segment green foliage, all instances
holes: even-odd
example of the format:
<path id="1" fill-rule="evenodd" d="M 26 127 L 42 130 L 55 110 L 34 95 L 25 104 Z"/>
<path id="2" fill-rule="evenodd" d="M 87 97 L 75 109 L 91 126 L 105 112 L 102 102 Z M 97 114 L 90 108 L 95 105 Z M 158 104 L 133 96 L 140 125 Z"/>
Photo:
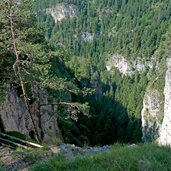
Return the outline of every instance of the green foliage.
<path id="1" fill-rule="evenodd" d="M 0 167 L 0 171 L 5 171 L 5 169 L 1 168 L 1 165 Z"/>
<path id="2" fill-rule="evenodd" d="M 13 136 L 20 139 L 26 140 L 27 138 L 27 136 L 19 132 L 13 131 L 9 131 L 5 133 L 12 136 Z"/>
<path id="3" fill-rule="evenodd" d="M 0 85 L 0 103 L 1 105 L 4 101 L 5 93 L 4 86 L 2 85 Z"/>
<path id="4" fill-rule="evenodd" d="M 54 46 L 50 45 L 44 38 L 44 30 L 37 25 L 35 14 L 32 8 L 32 3 L 27 0 L 17 3 L 13 0 L 9 0 L 7 4 L 5 0 L 0 2 L 0 6 L 2 9 L 0 12 L 0 69 L 2 71 L 0 79 L 0 86 L 5 86 L 7 83 L 13 86 L 18 90 L 18 95 L 25 98 L 25 101 L 28 100 L 29 106 L 27 103 L 28 109 L 32 103 L 39 100 L 39 96 L 36 90 L 41 89 L 46 89 L 49 93 L 49 99 L 53 99 L 55 97 L 55 101 L 61 101 L 57 105 L 61 103 L 65 99 L 64 94 L 66 95 L 68 93 L 78 94 L 80 90 L 74 82 L 73 79 L 72 74 L 65 64 L 62 58 L 62 54 L 55 50 Z M 84 113 L 84 112 L 88 113 L 88 103 L 80 104 L 78 102 L 72 103 L 68 103 L 64 101 L 63 104 L 69 106 L 72 104 L 72 108 L 76 111 Z M 61 96 L 57 97 L 58 94 L 61 94 Z M 72 100 L 68 98 L 70 102 Z M 5 70 L 3 69 L 5 66 Z M 25 91 L 24 93 L 23 88 Z"/>
<path id="5" fill-rule="evenodd" d="M 45 147 L 41 148 L 37 148 L 36 150 L 34 149 L 29 148 L 27 149 L 22 149 L 18 148 L 15 152 L 14 155 L 23 156 L 23 160 L 26 162 L 31 163 L 29 164 L 33 164 L 39 161 L 41 161 L 42 158 L 49 157 L 52 155 L 50 151 L 49 152 L 49 148 Z"/>
<path id="6" fill-rule="evenodd" d="M 92 57 L 94 63 L 101 61 L 105 53 L 109 54 L 118 52 L 124 54 L 130 58 L 135 58 L 138 56 L 149 59 L 151 56 L 159 46 L 162 35 L 167 31 L 170 15 L 171 4 L 169 0 L 166 0 L 162 2 L 158 0 L 154 1 L 148 1 L 144 0 L 135 2 L 133 0 L 123 1 L 118 1 L 108 0 L 104 2 L 96 0 L 92 2 L 91 0 L 79 1 L 71 0 L 59 1 L 61 0 L 53 1 L 54 0 L 48 1 L 47 0 L 41 1 L 37 0 L 34 5 L 37 12 L 38 10 L 38 17 L 39 23 L 44 25 L 47 29 L 49 34 L 49 39 L 51 43 L 56 45 L 61 44 L 73 54 L 86 58 L 90 56 Z M 50 16 L 46 16 L 43 10 L 48 7 L 52 7 L 60 3 L 73 4 L 78 8 L 77 13 L 78 17 L 53 24 L 53 19 L 49 20 Z M 94 40 L 88 43 L 86 42 L 79 42 L 78 38 L 83 32 L 88 32 L 94 34 Z M 49 28 L 47 23 L 51 23 Z"/>
<path id="7" fill-rule="evenodd" d="M 95 1 L 87 0 L 82 1 L 80 0 L 38 0 L 34 2 L 34 8 L 37 13 L 38 24 L 46 29 L 45 37 L 49 43 L 57 49 L 65 64 L 70 70 L 75 82 L 82 91 L 77 91 L 77 96 L 72 94 L 72 100 L 84 103 L 89 102 L 90 108 L 90 118 L 80 115 L 76 122 L 66 118 L 66 111 L 61 112 L 58 120 L 65 142 L 74 143 L 80 145 L 89 144 L 93 145 L 100 144 L 106 144 L 118 141 L 123 142 L 136 142 L 141 140 L 141 111 L 143 103 L 143 98 L 147 85 L 152 83 L 154 87 L 162 91 L 164 86 L 163 81 L 165 71 L 163 62 L 169 54 L 170 28 L 169 26 L 170 18 L 171 2 L 168 0 L 161 1 L 141 0 L 136 1 L 131 0 L 125 1 L 120 1 L 108 0 L 104 1 L 94 0 Z M 137 73 L 131 77 L 122 76 L 116 71 L 112 74 L 106 71 L 106 59 L 114 53 L 122 54 L 129 60 L 133 60 L 138 57 L 145 61 L 150 60 L 158 50 L 160 55 L 156 58 L 162 67 L 160 71 L 150 71 L 150 81 L 147 77 L 147 70 L 142 73 Z M 72 4 L 76 6 L 77 10 L 77 17 L 67 19 L 54 23 L 53 18 L 45 13 L 44 9 L 54 7 L 60 3 L 67 4 Z M 80 39 L 81 35 L 86 32 L 90 33 L 93 37 L 92 41 L 87 42 Z M 159 79 L 153 83 L 158 75 Z M 84 91 L 89 90 L 90 94 Z"/>
<path id="8" fill-rule="evenodd" d="M 140 0 L 136 1 L 132 0 L 119 1 L 109 0 L 104 1 L 94 0 L 36 0 L 33 4 L 33 9 L 29 1 L 25 0 L 19 5 L 15 5 L 14 0 L 11 1 L 14 7 L 10 9 L 15 17 L 15 27 L 17 39 L 17 50 L 20 52 L 22 69 L 26 82 L 27 92 L 30 99 L 36 100 L 37 94 L 33 93 L 32 88 L 36 87 L 47 89 L 49 96 L 49 102 L 55 100 L 60 106 L 56 112 L 60 128 L 65 142 L 72 143 L 82 146 L 87 145 L 107 144 L 117 142 L 136 142 L 141 141 L 141 124 L 140 117 L 143 101 L 144 94 L 147 86 L 149 84 L 162 91 L 165 68 L 164 62 L 166 57 L 170 56 L 170 32 L 171 28 L 169 28 L 171 4 L 170 0 Z M 9 21 L 6 14 L 10 10 L 4 7 L 0 12 L 0 85 L 4 86 L 4 83 L 12 83 L 20 90 L 19 82 L 13 70 L 13 65 L 15 61 L 15 57 L 11 37 Z M 131 77 L 122 76 L 117 70 L 112 73 L 106 72 L 106 61 L 108 57 L 115 53 L 121 54 L 132 61 L 138 57 L 143 61 L 150 60 L 158 50 L 160 55 L 156 58 L 160 64 L 161 71 L 154 70 L 149 73 L 150 81 L 147 77 L 147 71 L 140 73 L 136 73 Z M 45 9 L 60 4 L 74 4 L 77 9 L 77 17 L 66 19 L 56 23 L 51 16 L 46 14 Z M 91 41 L 82 41 L 81 36 L 85 33 L 90 33 L 93 38 Z M 37 14 L 37 22 L 34 12 L 35 10 Z M 0 1 L 2 5 L 5 5 L 4 1 Z M 70 103 L 61 103 L 66 100 Z M 2 96 L 0 88 L 0 100 Z M 155 81 L 157 75 L 158 81 Z"/>
<path id="9" fill-rule="evenodd" d="M 60 146 L 58 145 L 62 144 L 62 140 L 59 138 L 55 138 L 52 140 L 52 144 L 56 146 Z"/>
<path id="10" fill-rule="evenodd" d="M 68 160 L 63 157 L 58 156 L 58 157 L 53 158 L 52 160 L 47 163 L 41 163 L 36 165 L 31 168 L 30 167 L 30 171 L 36 171 L 40 170 L 45 171 L 52 170 L 57 171 L 55 170 L 62 171 L 66 170 L 75 171 L 86 171 L 88 170 L 93 171 L 97 170 L 100 171 L 107 170 L 112 171 L 125 170 L 132 171 L 145 170 L 149 170 L 166 171 L 171 169 L 171 163 L 169 159 L 170 157 L 170 149 L 165 147 L 159 147 L 155 145 L 150 144 L 130 146 L 122 146 L 118 144 L 112 146 L 109 152 L 96 154 L 92 155 L 92 154 L 82 158 L 77 157 L 76 159 L 72 160 Z"/>
<path id="11" fill-rule="evenodd" d="M 13 0 L 11 0 L 11 6 L 7 6 L 3 0 L 0 5 L 5 8 L 1 9 L 0 20 L 1 18 L 0 39 L 1 43 L 0 44 L 1 53 L 0 53 L 2 57 L 0 63 L 0 68 L 3 72 L 1 79 L 1 82 L 7 78 L 7 75 L 11 79 L 10 83 L 14 84 L 14 83 L 19 85 L 18 74 L 14 67 L 15 59 L 15 50 L 13 46 L 13 41 L 11 34 L 12 34 L 10 29 L 11 27 L 9 22 L 8 15 L 13 15 L 14 29 L 16 41 L 16 47 L 20 57 L 20 66 L 22 70 L 23 79 L 26 80 L 26 86 L 29 87 L 35 86 L 53 89 L 56 90 L 63 90 L 77 92 L 76 87 L 69 78 L 70 78 L 70 74 L 65 70 L 65 66 L 62 59 L 58 56 L 54 50 L 53 46 L 49 46 L 45 40 L 43 31 L 37 24 L 34 12 L 32 9 L 32 4 L 26 0 L 22 3 L 17 6 Z M 2 69 L 5 67 L 8 71 Z M 28 90 L 28 94 L 32 91 Z"/>

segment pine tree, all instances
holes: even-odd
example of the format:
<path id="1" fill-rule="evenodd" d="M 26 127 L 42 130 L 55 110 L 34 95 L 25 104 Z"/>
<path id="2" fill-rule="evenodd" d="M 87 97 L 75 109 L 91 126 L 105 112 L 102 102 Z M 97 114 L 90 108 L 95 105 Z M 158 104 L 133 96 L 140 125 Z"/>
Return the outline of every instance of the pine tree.
<path id="1" fill-rule="evenodd" d="M 1 8 L 1 26 L 2 24 L 1 32 L 1 36 L 2 42 L 6 45 L 2 48 L 8 48 L 9 53 L 8 51 L 9 56 L 5 55 L 4 57 L 9 58 L 10 55 L 13 58 L 10 62 L 13 68 L 13 76 L 15 73 L 15 78 L 13 79 L 16 79 L 15 83 L 19 85 L 21 87 L 22 93 L 23 98 L 27 109 L 30 116 L 31 122 L 33 126 L 36 136 L 37 139 L 40 143 L 41 139 L 34 121 L 30 108 L 28 93 L 26 87 L 27 82 L 28 80 L 26 78 L 27 68 L 32 68 L 32 54 L 33 50 L 32 48 L 34 43 L 30 41 L 32 41 L 32 36 L 35 32 L 33 28 L 34 28 L 35 24 L 35 19 L 28 1 L 26 0 L 22 1 L 10 0 L 1 0 L 0 6 Z M 8 42 L 5 41 L 8 40 Z"/>
<path id="2" fill-rule="evenodd" d="M 71 77 L 67 76 L 67 72 L 61 71 L 64 70 L 61 65 L 64 65 L 53 48 L 48 45 L 45 40 L 43 31 L 37 25 L 36 21 L 36 17 L 32 9 L 32 5 L 30 1 L 26 0 L 21 1 L 11 0 L 1 0 L 0 3 L 0 53 L 1 57 L 0 62 L 0 69 L 3 71 L 2 78 L 0 78 L 2 84 L 3 79 L 5 83 L 8 81 L 9 84 L 13 84 L 22 90 L 21 96 L 25 103 L 28 112 L 36 135 L 36 139 L 40 142 L 42 137 L 40 136 L 34 120 L 33 114 L 30 107 L 31 99 L 36 96 L 35 92 L 30 89 L 39 88 L 49 89 L 57 91 L 66 91 L 72 93 L 79 93 L 79 89 L 70 81 Z M 57 101 L 60 101 L 53 105 L 66 105 L 72 107 L 71 117 L 77 118 L 76 114 L 80 112 L 86 113 L 88 108 L 87 109 L 87 104 L 82 104 L 62 101 L 58 97 Z"/>

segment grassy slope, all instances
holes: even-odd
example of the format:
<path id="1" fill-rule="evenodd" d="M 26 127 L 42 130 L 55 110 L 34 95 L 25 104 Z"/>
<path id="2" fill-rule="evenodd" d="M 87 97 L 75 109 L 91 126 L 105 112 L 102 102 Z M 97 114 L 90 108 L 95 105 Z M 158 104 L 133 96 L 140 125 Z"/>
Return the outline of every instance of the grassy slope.
<path id="1" fill-rule="evenodd" d="M 171 149 L 162 147 L 158 147 L 155 145 L 144 144 L 146 145 L 136 146 L 129 146 L 113 145 L 111 148 L 110 152 L 96 154 L 87 156 L 88 157 L 82 158 L 77 158 L 74 160 L 68 160 L 61 156 L 56 157 L 54 158 L 46 164 L 42 163 L 40 163 L 36 165 L 29 170 L 34 171 L 87 171 L 167 171 L 171 170 Z"/>

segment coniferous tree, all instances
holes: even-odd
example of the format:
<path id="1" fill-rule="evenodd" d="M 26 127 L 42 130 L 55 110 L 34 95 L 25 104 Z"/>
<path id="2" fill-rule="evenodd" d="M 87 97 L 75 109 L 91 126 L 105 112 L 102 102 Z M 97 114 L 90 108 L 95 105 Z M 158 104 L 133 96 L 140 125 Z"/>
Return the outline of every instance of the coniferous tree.
<path id="1" fill-rule="evenodd" d="M 32 9 L 32 4 L 27 0 L 20 1 L 12 0 L 0 0 L 0 6 L 1 10 L 0 13 L 0 38 L 1 42 L 0 45 L 1 49 L 0 54 L 1 55 L 0 68 L 3 72 L 1 80 L 1 83 L 9 81 L 9 84 L 13 84 L 21 90 L 21 94 L 20 94 L 24 101 L 28 112 L 30 116 L 30 119 L 38 141 L 41 141 L 41 137 L 39 134 L 38 129 L 35 123 L 32 111 L 30 106 L 32 98 L 38 98 L 35 93 L 34 88 L 48 88 L 52 90 L 59 91 L 66 91 L 74 93 L 78 93 L 78 89 L 69 79 L 72 77 L 67 76 L 67 72 L 61 70 L 65 70 L 61 66 L 64 65 L 56 53 L 46 42 L 42 30 L 37 26 L 36 19 L 34 12 Z M 77 111 L 83 112 L 83 113 L 87 112 L 87 105 L 83 104 L 61 101 L 61 99 L 57 99 L 58 103 L 54 105 L 65 105 L 69 106 L 73 109 L 71 117 L 76 118 Z M 66 73 L 62 75 L 62 72 Z M 5 71 L 2 69 L 5 68 Z"/>

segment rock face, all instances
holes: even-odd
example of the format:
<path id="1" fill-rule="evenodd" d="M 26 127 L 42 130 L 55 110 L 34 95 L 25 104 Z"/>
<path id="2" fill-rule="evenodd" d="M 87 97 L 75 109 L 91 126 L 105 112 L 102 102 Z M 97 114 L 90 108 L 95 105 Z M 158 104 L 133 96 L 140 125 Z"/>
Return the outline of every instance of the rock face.
<path id="1" fill-rule="evenodd" d="M 160 136 L 158 140 L 158 143 L 162 145 L 166 145 L 171 146 L 171 58 L 168 58 L 167 61 L 167 69 L 165 79 L 165 83 L 164 94 L 165 98 L 164 103 L 164 116 L 162 125 L 160 133 Z"/>
<path id="2" fill-rule="evenodd" d="M 41 118 L 40 123 L 41 121 L 41 128 L 44 135 L 43 139 L 45 143 L 46 142 L 50 142 L 54 139 L 53 138 L 57 137 L 61 138 L 61 133 L 58 126 L 56 118 L 53 114 L 54 110 L 55 110 L 53 106 L 49 105 L 45 106 L 42 106 L 40 112 Z"/>
<path id="3" fill-rule="evenodd" d="M 160 100 L 160 94 L 157 90 L 153 90 L 147 91 L 144 98 L 143 107 L 142 114 L 141 112 L 142 118 L 142 125 L 143 139 L 147 141 L 150 140 L 156 140 L 158 144 L 166 146 L 171 146 L 171 58 L 168 58 L 166 62 L 167 64 L 167 69 L 165 77 L 165 81 L 164 94 L 163 92 L 164 97 L 164 111 L 160 111 L 163 110 L 163 109 L 160 109 L 160 104 L 163 100 Z"/>
<path id="4" fill-rule="evenodd" d="M 109 150 L 110 148 L 110 146 L 106 145 L 105 145 L 101 147 L 95 146 L 97 147 L 82 147 L 84 148 L 78 147 L 76 146 L 72 144 L 73 145 L 69 144 L 61 144 L 59 147 L 59 149 L 60 153 L 61 153 L 65 155 L 67 159 L 72 159 L 78 156 L 80 157 L 84 157 L 89 154 L 104 152 Z"/>
<path id="5" fill-rule="evenodd" d="M 112 68 L 114 68 L 118 69 L 121 74 L 131 76 L 133 73 L 131 66 L 131 64 L 122 56 L 118 54 L 113 55 L 112 57 L 107 63 L 106 67 L 109 72 Z"/>
<path id="6" fill-rule="evenodd" d="M 17 95 L 16 91 L 12 88 L 9 86 L 7 86 L 7 88 L 6 97 L 4 102 L 2 106 L 0 106 L 0 109 L 1 121 L 3 124 L 4 130 L 7 131 L 17 131 L 21 132 L 25 134 L 28 134 L 28 131 L 25 126 L 25 118 L 28 114 L 28 113 L 25 106 L 23 102 Z"/>
<path id="7" fill-rule="evenodd" d="M 150 61 L 146 61 L 144 62 L 137 58 L 137 59 L 133 61 L 129 61 L 123 56 L 119 54 L 115 54 L 107 61 L 106 65 L 106 69 L 109 71 L 110 71 L 114 68 L 118 69 L 121 74 L 127 76 L 131 76 L 136 72 L 142 72 L 146 70 L 150 70 L 154 68 L 157 68 L 157 64 L 156 63 L 155 58 Z"/>
<path id="8" fill-rule="evenodd" d="M 134 62 L 133 67 L 135 71 L 136 71 L 140 72 L 145 70 L 146 68 L 145 69 L 145 64 L 144 64 L 139 60 L 135 61 Z"/>
<path id="9" fill-rule="evenodd" d="M 78 42 L 82 42 L 81 41 L 85 42 L 89 42 L 93 41 L 94 37 L 91 33 L 87 32 L 83 32 L 85 33 L 82 33 L 82 35 L 78 37 Z"/>
<path id="10" fill-rule="evenodd" d="M 1 130 L 3 129 L 6 131 L 15 131 L 20 132 L 24 134 L 29 135 L 32 137 L 34 133 L 32 124 L 30 118 L 29 114 L 22 99 L 18 96 L 16 90 L 12 87 L 8 85 L 6 91 L 6 95 L 4 103 L 0 106 L 0 116 L 3 127 Z M 40 136 L 41 134 L 44 142 L 48 142 L 52 141 L 52 138 L 56 137 L 60 137 L 60 131 L 58 127 L 56 118 L 53 114 L 52 116 L 53 110 L 53 106 L 49 105 L 47 105 L 48 103 L 47 95 L 46 95 L 45 91 L 41 90 L 34 90 L 40 95 L 39 97 L 39 101 L 36 101 L 31 105 L 31 109 L 36 126 L 37 129 L 39 133 Z M 39 104 L 43 104 L 44 105 L 39 108 Z"/>
<path id="11" fill-rule="evenodd" d="M 48 8 L 46 10 L 46 14 L 50 14 L 53 18 L 56 24 L 59 20 L 60 21 L 66 18 L 72 18 L 76 16 L 77 11 L 75 6 L 70 4 L 59 4 L 55 6 L 56 7 Z"/>
<path id="12" fill-rule="evenodd" d="M 160 112 L 160 94 L 157 90 L 153 89 L 151 89 L 147 91 L 144 97 L 143 104 L 143 108 L 141 113 L 142 123 L 142 130 L 143 138 L 142 136 L 143 141 L 152 141 L 156 139 L 159 135 L 159 131 L 162 123 L 163 114 L 161 110 Z"/>

